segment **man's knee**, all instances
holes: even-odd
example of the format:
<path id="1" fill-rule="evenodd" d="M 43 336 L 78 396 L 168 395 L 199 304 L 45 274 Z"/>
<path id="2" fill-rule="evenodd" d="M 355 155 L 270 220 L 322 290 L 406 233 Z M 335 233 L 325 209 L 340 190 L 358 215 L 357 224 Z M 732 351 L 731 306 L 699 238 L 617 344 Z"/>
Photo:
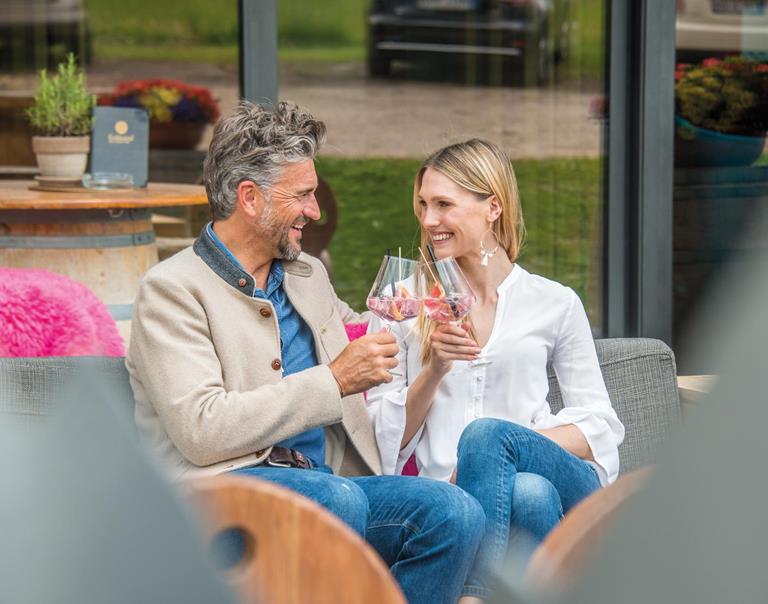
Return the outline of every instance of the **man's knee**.
<path id="1" fill-rule="evenodd" d="M 318 494 L 317 500 L 325 507 L 347 523 L 361 535 L 365 535 L 369 517 L 369 502 L 363 490 L 352 481 L 339 477 L 333 479 L 324 484 L 322 493 Z"/>
<path id="2" fill-rule="evenodd" d="M 422 479 L 415 479 L 421 482 L 421 490 L 424 495 L 421 499 L 425 508 L 428 512 L 429 523 L 434 527 L 440 527 L 447 537 L 465 545 L 469 547 L 479 543 L 485 531 L 486 516 L 481 506 L 475 498 L 456 486 L 445 482 Z"/>

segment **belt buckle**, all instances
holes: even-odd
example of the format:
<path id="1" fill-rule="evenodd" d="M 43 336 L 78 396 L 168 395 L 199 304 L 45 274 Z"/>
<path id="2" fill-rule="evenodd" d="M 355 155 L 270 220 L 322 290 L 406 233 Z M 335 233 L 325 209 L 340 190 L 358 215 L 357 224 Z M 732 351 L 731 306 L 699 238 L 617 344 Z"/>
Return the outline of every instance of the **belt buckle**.
<path id="1" fill-rule="evenodd" d="M 272 460 L 268 457 L 265 461 L 266 465 L 271 466 L 269 467 L 289 468 L 294 467 L 292 464 L 274 461 Z"/>

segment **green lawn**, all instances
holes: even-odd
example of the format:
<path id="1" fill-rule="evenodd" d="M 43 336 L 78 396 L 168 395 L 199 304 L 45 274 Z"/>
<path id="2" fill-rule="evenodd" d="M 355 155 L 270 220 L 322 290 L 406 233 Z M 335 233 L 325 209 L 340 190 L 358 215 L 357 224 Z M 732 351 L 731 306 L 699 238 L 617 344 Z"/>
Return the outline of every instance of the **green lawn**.
<path id="1" fill-rule="evenodd" d="M 318 172 L 329 182 L 335 193 L 339 208 L 339 224 L 331 245 L 336 287 L 339 295 L 359 310 L 363 308 L 368 290 L 386 250 L 401 247 L 404 254 L 412 255 L 418 243 L 417 224 L 411 209 L 413 177 L 420 164 L 420 160 L 366 159 L 349 159 L 322 157 L 318 162 Z M 593 265 L 600 235 L 600 160 L 580 159 L 520 160 L 515 163 L 528 233 L 527 242 L 520 263 L 529 270 L 568 284 L 578 292 L 589 308 L 594 305 L 599 265 Z M 591 307 L 592 321 L 597 319 Z"/>
<path id="2" fill-rule="evenodd" d="M 238 26 L 237 5 L 235 1 L 188 0 L 184 2 L 148 0 L 86 0 L 94 38 L 96 57 L 115 59 L 164 60 L 195 62 L 237 62 Z M 304 0 L 278 0 L 278 17 L 279 52 L 281 60 L 337 62 L 360 61 L 365 57 L 365 17 L 369 0 L 336 0 L 325 2 L 315 2 Z"/>
<path id="3" fill-rule="evenodd" d="M 237 2 L 215 2 L 211 0 L 161 1 L 153 0 L 85 0 L 93 32 L 95 54 L 97 58 L 182 61 L 189 62 L 235 62 L 237 58 L 238 29 Z M 365 60 L 366 14 L 371 0 L 278 0 L 279 59 L 285 62 L 317 62 L 340 63 Z M 608 0 L 571 0 L 571 11 L 575 25 L 571 37 L 570 57 L 562 74 L 567 78 L 599 78 L 602 71 L 603 4 Z"/>

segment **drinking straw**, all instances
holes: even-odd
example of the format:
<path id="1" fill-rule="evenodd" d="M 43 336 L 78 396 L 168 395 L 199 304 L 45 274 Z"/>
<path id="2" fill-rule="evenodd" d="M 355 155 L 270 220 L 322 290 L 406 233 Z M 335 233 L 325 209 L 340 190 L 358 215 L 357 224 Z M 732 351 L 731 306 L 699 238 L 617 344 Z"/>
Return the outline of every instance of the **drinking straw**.
<path id="1" fill-rule="evenodd" d="M 394 279 L 394 275 L 390 275 L 390 282 L 389 284 L 391 289 L 392 297 L 395 297 L 396 293 L 395 283 Z M 387 250 L 386 254 L 388 258 L 391 258 L 391 248 L 387 248 Z M 389 264 L 388 262 L 387 268 L 389 268 Z"/>
<path id="2" fill-rule="evenodd" d="M 436 266 L 437 261 L 433 248 L 431 244 L 427 244 L 427 249 L 429 254 L 432 261 Z"/>
<path id="3" fill-rule="evenodd" d="M 448 280 L 445 275 L 444 270 L 440 270 L 445 268 L 440 266 L 434 252 L 433 248 L 431 244 L 427 244 L 427 249 L 429 254 L 440 278 L 436 280 L 440 283 L 444 291 L 447 291 L 445 285 Z"/>
<path id="4" fill-rule="evenodd" d="M 398 282 L 402 282 L 402 262 L 401 251 L 401 247 L 398 247 Z"/>
<path id="5" fill-rule="evenodd" d="M 431 244 L 427 244 L 427 247 L 429 254 L 433 261 L 440 277 L 441 277 L 439 281 L 444 292 L 448 303 L 455 316 L 458 311 L 458 307 L 455 301 L 448 295 L 448 291 L 445 283 L 450 281 L 441 269 L 435 256 L 433 248 Z"/>
<path id="6" fill-rule="evenodd" d="M 435 275 L 430 266 L 429 262 L 424 254 L 424 253 L 421 247 L 419 247 L 419 251 L 423 259 L 426 266 L 432 277 L 435 282 L 440 282 L 440 281 Z M 433 258 L 434 256 L 432 252 Z"/>

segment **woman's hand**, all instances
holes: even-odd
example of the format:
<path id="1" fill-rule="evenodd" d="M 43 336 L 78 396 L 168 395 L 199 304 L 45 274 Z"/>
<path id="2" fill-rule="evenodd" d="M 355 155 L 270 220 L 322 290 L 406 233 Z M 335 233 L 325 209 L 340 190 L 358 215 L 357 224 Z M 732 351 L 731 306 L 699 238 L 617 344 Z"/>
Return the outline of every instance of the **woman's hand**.
<path id="1" fill-rule="evenodd" d="M 464 360 L 469 361 L 477 359 L 481 349 L 473 339 L 469 337 L 466 323 L 460 326 L 449 323 L 445 323 L 438 326 L 430 338 L 431 356 L 429 366 L 432 371 L 441 376 L 446 374 L 450 371 L 454 360 Z"/>

